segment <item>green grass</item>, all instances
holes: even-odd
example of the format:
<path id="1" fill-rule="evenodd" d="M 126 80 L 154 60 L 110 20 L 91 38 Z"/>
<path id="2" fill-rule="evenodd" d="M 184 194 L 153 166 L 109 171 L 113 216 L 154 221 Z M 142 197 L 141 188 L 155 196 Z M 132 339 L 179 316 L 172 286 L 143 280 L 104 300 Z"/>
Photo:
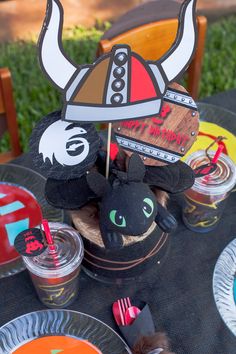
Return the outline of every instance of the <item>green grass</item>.
<path id="1" fill-rule="evenodd" d="M 236 15 L 234 15 L 210 25 L 208 29 L 205 52 L 201 83 L 200 88 L 200 98 L 204 97 L 233 88 L 236 88 L 236 38 L 235 34 L 236 24 Z"/>
<path id="2" fill-rule="evenodd" d="M 38 120 L 48 113 L 61 107 L 61 101 L 60 94 L 51 85 L 42 73 L 39 67 L 37 58 L 36 39 L 32 39 L 31 41 L 0 44 L 0 67 L 5 66 L 9 67 L 12 73 L 20 132 L 21 143 L 24 151 L 27 151 L 29 137 L 33 128 Z M 208 30 L 200 93 L 200 97 L 204 97 L 232 88 L 236 88 L 236 42 L 235 38 L 236 16 L 232 16 L 209 26 Z M 97 44 L 107 24 L 105 24 L 105 27 L 100 29 L 95 28 L 87 29 L 79 27 L 64 31 L 64 48 L 69 57 L 79 64 L 86 63 L 91 63 L 95 57 Z M 0 141 L 0 151 L 6 150 L 8 146 L 8 137 L 6 136 Z"/>

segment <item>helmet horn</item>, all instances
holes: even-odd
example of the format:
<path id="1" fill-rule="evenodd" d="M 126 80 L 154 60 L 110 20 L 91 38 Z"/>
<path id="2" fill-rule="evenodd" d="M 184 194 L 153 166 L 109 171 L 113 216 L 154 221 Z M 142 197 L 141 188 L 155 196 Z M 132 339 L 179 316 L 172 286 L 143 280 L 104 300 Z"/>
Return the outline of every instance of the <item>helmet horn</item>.
<path id="1" fill-rule="evenodd" d="M 191 61 L 195 50 L 197 33 L 196 28 L 196 0 L 187 0 L 182 6 L 179 18 L 179 26 L 177 35 L 176 40 L 174 44 L 170 50 L 158 61 L 164 71 L 167 78 L 168 82 L 171 82 L 179 76 L 185 72 Z"/>
<path id="2" fill-rule="evenodd" d="M 59 89 L 63 90 L 75 72 L 78 68 L 67 58 L 63 50 L 62 45 L 63 12 L 63 9 L 59 0 L 48 0 L 47 10 L 46 14 L 45 21 L 42 28 L 41 33 L 38 44 L 39 48 L 39 58 L 42 69 L 48 77 Z"/>

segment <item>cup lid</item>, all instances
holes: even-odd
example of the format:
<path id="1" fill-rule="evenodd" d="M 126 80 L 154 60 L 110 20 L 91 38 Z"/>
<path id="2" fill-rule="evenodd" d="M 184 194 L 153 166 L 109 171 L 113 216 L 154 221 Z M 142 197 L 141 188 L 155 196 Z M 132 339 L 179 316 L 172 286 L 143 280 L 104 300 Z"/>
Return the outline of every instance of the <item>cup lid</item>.
<path id="1" fill-rule="evenodd" d="M 53 236 L 54 241 L 55 245 L 55 251 L 50 250 L 48 246 L 45 251 L 39 255 L 31 258 L 23 257 L 25 263 L 28 269 L 34 274 L 44 278 L 51 278 L 62 277 L 72 272 L 77 268 L 78 268 L 82 261 L 84 253 L 84 248 L 82 240 L 79 234 L 76 230 L 69 226 L 65 224 L 57 223 L 49 223 L 50 230 Z"/>
<path id="2" fill-rule="evenodd" d="M 200 193 L 210 195 L 214 194 L 215 195 L 224 194 L 232 190 L 236 182 L 236 167 L 233 161 L 226 155 L 222 153 L 217 163 L 217 167 L 213 172 L 206 176 L 200 177 L 195 179 L 195 182 L 191 189 Z M 209 159 L 206 155 L 205 150 L 200 150 L 195 152 L 188 157 L 185 162 L 193 169 L 195 169 L 200 166 L 209 163 Z M 208 153 L 211 158 L 214 158 L 215 151 L 209 151 Z"/>

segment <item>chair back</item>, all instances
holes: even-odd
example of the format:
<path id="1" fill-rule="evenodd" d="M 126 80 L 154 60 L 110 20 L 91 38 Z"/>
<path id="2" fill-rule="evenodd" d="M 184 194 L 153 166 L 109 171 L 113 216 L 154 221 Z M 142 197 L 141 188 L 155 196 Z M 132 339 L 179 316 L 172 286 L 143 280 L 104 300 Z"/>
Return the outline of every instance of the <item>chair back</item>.
<path id="1" fill-rule="evenodd" d="M 0 68 L 0 140 L 5 132 L 8 131 L 10 139 L 10 151 L 2 153 L 0 153 L 0 163 L 4 163 L 9 161 L 20 155 L 22 151 L 20 146 L 19 139 L 17 120 L 16 111 L 14 102 L 13 93 L 12 83 L 10 71 L 6 68 Z"/>
<path id="2" fill-rule="evenodd" d="M 118 35 L 110 39 L 103 39 L 99 42 L 98 55 L 109 52 L 115 44 L 128 44 L 134 52 L 138 53 L 146 60 L 157 60 L 160 58 L 170 49 L 174 42 L 177 34 L 178 24 L 178 18 L 172 18 L 141 25 Z M 195 55 L 187 71 L 187 90 L 194 99 L 197 99 L 198 95 L 201 71 L 204 52 L 205 39 L 207 26 L 207 19 L 203 16 L 197 16 L 197 23 L 198 31 L 197 46 Z"/>

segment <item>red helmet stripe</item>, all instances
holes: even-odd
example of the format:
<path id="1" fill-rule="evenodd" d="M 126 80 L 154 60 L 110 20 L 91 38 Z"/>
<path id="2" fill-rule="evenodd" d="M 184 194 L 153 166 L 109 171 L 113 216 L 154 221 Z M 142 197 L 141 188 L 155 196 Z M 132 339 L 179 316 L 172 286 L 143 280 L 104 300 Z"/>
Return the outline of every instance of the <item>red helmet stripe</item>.
<path id="1" fill-rule="evenodd" d="M 157 97 L 157 94 L 155 88 L 147 70 L 143 64 L 136 58 L 132 56 L 131 63 L 131 85 L 130 98 L 130 102 L 133 102 L 145 100 Z"/>

